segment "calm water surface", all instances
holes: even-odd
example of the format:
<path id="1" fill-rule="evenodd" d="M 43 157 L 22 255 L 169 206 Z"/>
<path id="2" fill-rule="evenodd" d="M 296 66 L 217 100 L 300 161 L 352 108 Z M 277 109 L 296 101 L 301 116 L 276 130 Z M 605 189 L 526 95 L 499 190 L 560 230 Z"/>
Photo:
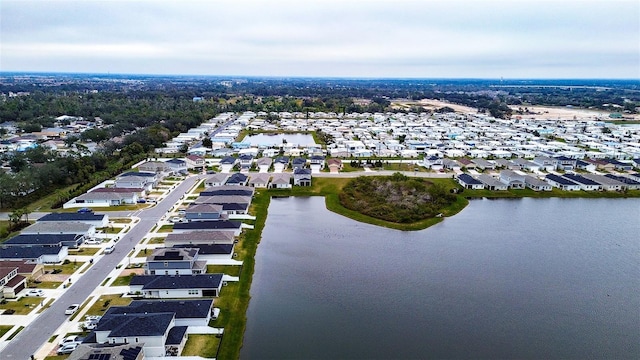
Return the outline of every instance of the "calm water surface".
<path id="1" fill-rule="evenodd" d="M 316 143 L 311 135 L 301 134 L 297 134 L 263 134 L 249 135 L 242 139 L 243 142 L 248 142 L 254 146 L 272 146 L 281 145 L 285 139 L 289 144 L 295 144 L 303 146 L 312 145 Z"/>
<path id="2" fill-rule="evenodd" d="M 553 199 L 475 200 L 461 213 L 431 228 L 417 232 L 399 232 L 356 222 L 325 210 L 323 197 L 272 199 L 262 241 L 258 248 L 246 331 L 241 355 L 243 359 L 363 359 L 486 358 L 640 358 L 640 199 Z"/>

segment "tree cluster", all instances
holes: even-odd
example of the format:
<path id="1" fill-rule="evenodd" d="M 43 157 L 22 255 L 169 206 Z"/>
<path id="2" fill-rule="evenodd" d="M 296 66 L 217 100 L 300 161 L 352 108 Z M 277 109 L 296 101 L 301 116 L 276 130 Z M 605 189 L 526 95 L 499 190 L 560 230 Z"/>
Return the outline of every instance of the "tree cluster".
<path id="1" fill-rule="evenodd" d="M 411 223 L 436 216 L 442 209 L 455 201 L 456 196 L 448 192 L 446 188 L 439 184 L 435 184 L 416 178 L 409 178 L 399 173 L 397 173 L 390 177 L 359 177 L 352 180 L 343 188 L 339 196 L 341 205 L 347 208 L 375 218 L 397 223 Z"/>

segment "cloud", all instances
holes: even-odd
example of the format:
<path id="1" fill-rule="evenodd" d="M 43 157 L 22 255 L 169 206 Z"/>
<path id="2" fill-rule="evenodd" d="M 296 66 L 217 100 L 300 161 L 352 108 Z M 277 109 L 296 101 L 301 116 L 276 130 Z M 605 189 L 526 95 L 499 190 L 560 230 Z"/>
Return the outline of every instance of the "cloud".
<path id="1" fill-rule="evenodd" d="M 529 1 L 382 1 L 329 0 L 283 1 L 124 1 L 31 1 L 3 0 L 0 4 L 0 70 L 5 71 L 56 71 L 152 73 L 233 75 L 411 77 L 594 77 L 592 76 L 640 78 L 640 3 L 633 1 Z"/>

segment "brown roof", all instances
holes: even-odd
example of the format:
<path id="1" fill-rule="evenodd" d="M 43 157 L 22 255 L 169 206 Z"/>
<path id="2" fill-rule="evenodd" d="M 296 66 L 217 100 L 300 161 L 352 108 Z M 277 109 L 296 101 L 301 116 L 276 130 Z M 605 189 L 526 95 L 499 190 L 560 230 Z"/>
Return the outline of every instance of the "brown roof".
<path id="1" fill-rule="evenodd" d="M 23 262 L 23 261 L 1 260 L 0 261 L 0 268 L 3 268 L 8 267 L 13 269 L 13 268 L 17 267 L 18 269 L 18 273 L 25 274 L 31 274 L 34 270 L 36 268 L 37 264 Z"/>

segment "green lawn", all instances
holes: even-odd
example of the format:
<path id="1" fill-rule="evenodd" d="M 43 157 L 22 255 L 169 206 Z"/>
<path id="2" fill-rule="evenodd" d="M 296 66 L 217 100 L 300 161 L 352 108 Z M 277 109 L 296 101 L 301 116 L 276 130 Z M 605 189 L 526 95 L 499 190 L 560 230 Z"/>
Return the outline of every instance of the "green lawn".
<path id="1" fill-rule="evenodd" d="M 81 262 L 78 262 L 75 261 L 71 262 L 67 263 L 69 264 L 55 265 L 46 265 L 44 266 L 44 270 L 50 272 L 50 274 L 54 270 L 60 270 L 62 271 L 57 273 L 62 274 L 69 274 L 69 275 L 74 273 L 85 263 Z"/>
<path id="2" fill-rule="evenodd" d="M 35 308 L 40 305 L 43 300 L 41 297 L 22 297 L 15 301 L 7 301 L 4 303 L 0 303 L 0 309 L 9 310 L 13 310 L 15 315 L 24 315 L 28 314 Z"/>
<path id="3" fill-rule="evenodd" d="M 205 358 L 215 358 L 217 355 L 218 349 L 220 345 L 220 339 L 214 335 L 192 334 L 188 335 L 188 339 L 182 352 L 181 356 L 199 356 Z"/>
<path id="4" fill-rule="evenodd" d="M 155 237 L 148 240 L 148 244 L 161 244 L 165 242 L 165 238 L 163 237 Z"/>
<path id="5" fill-rule="evenodd" d="M 222 273 L 231 276 L 239 276 L 242 270 L 242 266 L 236 265 L 207 265 L 207 273 L 211 274 L 214 273 Z"/>
<path id="6" fill-rule="evenodd" d="M 125 306 L 129 304 L 132 300 L 131 298 L 126 298 L 119 295 L 103 295 L 87 310 L 86 315 L 103 315 L 106 310 L 111 306 Z"/>
<path id="7" fill-rule="evenodd" d="M 13 325 L 0 325 L 0 338 L 6 334 L 9 331 L 13 328 Z"/>
<path id="8" fill-rule="evenodd" d="M 84 246 L 78 249 L 69 249 L 68 253 L 70 254 L 68 255 L 90 256 L 94 255 L 100 251 L 102 249 L 99 247 L 88 246 Z"/>
<path id="9" fill-rule="evenodd" d="M 132 275 L 117 277 L 111 285 L 112 286 L 127 286 L 130 284 L 132 277 L 133 279 L 134 274 L 130 274 Z"/>
<path id="10" fill-rule="evenodd" d="M 128 218 L 110 218 L 110 221 L 114 223 L 127 224 L 128 224 L 132 222 L 132 220 Z"/>

